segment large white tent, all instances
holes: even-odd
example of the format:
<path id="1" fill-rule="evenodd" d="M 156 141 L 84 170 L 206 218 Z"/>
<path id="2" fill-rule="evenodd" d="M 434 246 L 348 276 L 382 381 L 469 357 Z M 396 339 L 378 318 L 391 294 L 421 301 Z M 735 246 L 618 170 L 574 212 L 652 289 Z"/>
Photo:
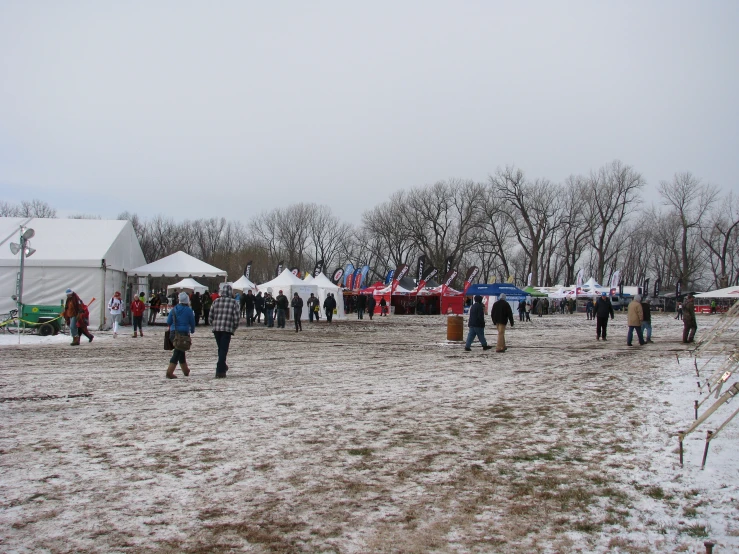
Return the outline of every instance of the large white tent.
<path id="1" fill-rule="evenodd" d="M 128 272 L 130 276 L 149 277 L 179 277 L 183 278 L 188 277 L 194 278 L 201 277 L 212 277 L 227 276 L 227 272 L 204 262 L 192 256 L 181 251 L 175 253 L 148 264 L 137 267 Z"/>
<path id="2" fill-rule="evenodd" d="M 709 298 L 728 299 L 732 298 L 735 299 L 739 299 L 739 286 L 733 286 L 725 288 L 712 291 L 705 292 L 695 295 L 696 298 Z"/>
<path id="3" fill-rule="evenodd" d="M 10 252 L 9 244 L 19 240 L 21 226 L 34 229 L 35 235 L 30 242 L 36 252 L 25 261 L 23 300 L 25 304 L 58 305 L 65 299 L 65 290 L 70 287 L 88 304 L 95 297 L 95 302 L 90 305 L 90 328 L 99 328 L 105 324 L 107 302 L 115 291 L 125 292 L 126 276 L 132 269 L 146 262 L 132 224 L 125 220 L 96 220 L 74 219 L 27 218 L 0 218 L 0 313 L 5 313 L 16 306 L 11 297 L 15 293 L 21 255 Z"/>
<path id="4" fill-rule="evenodd" d="M 245 292 L 251 289 L 254 293 L 258 290 L 256 285 L 245 276 L 242 275 L 239 279 L 232 284 L 232 289 L 238 291 Z"/>
<path id="5" fill-rule="evenodd" d="M 318 286 L 318 295 L 320 302 L 321 310 L 321 314 L 324 314 L 323 307 L 324 302 L 329 293 L 333 294 L 337 304 L 335 318 L 342 319 L 346 318 L 344 307 L 342 290 L 322 273 L 312 279 L 311 284 Z"/>
<path id="6" fill-rule="evenodd" d="M 284 269 L 282 273 L 271 281 L 258 285 L 257 289 L 265 294 L 270 288 L 274 297 L 276 297 L 281 289 L 290 301 L 296 291 L 302 299 L 304 303 L 301 319 L 308 320 L 308 311 L 305 304 L 312 293 L 318 296 L 318 287 L 313 283 L 304 281 L 298 278 L 288 269 Z"/>

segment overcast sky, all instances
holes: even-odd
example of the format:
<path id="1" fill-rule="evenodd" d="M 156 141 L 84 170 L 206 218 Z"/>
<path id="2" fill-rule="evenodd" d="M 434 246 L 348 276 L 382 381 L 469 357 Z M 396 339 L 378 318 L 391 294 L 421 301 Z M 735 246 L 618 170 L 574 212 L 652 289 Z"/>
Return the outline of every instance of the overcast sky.
<path id="1" fill-rule="evenodd" d="M 658 183 L 685 169 L 725 190 L 739 190 L 739 1 L 499 2 L 448 1 L 102 2 L 0 0 L 0 200 L 44 199 L 63 215 L 82 212 L 111 218 L 126 210 L 148 217 L 161 213 L 178 219 L 220 216 L 244 221 L 262 211 L 299 201 L 325 203 L 346 221 L 359 222 L 362 211 L 388 198 L 393 191 L 453 177 L 483 180 L 498 167 L 516 163 L 529 176 L 561 181 L 571 173 L 585 173 L 617 158 L 643 172 L 654 201 Z"/>

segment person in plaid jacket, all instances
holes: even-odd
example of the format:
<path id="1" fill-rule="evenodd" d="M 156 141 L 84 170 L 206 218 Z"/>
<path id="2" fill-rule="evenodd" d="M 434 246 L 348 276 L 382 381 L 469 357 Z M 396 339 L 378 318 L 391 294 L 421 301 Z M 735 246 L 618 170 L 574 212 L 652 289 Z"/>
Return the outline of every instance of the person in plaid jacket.
<path id="1" fill-rule="evenodd" d="M 228 283 L 222 283 L 220 286 L 220 295 L 214 300 L 210 310 L 209 319 L 218 348 L 218 359 L 215 378 L 225 378 L 228 368 L 226 361 L 232 335 L 238 327 L 240 318 L 240 306 L 238 301 L 234 298 L 232 286 Z"/>

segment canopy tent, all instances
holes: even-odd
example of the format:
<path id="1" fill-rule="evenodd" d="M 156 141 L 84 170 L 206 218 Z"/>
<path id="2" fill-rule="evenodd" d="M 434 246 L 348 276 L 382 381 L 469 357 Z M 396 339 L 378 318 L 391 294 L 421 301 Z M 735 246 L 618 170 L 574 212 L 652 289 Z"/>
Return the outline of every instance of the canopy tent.
<path id="1" fill-rule="evenodd" d="M 598 284 L 592 276 L 587 282 L 582 285 L 582 288 L 587 289 L 594 289 L 598 288 L 598 289 L 602 288 L 602 285 Z"/>
<path id="2" fill-rule="evenodd" d="M 379 282 L 374 285 L 363 290 L 361 294 L 371 294 L 375 297 L 377 304 L 384 297 L 387 305 L 396 307 L 396 313 L 407 313 L 415 310 L 416 303 L 412 299 L 418 299 L 429 298 L 425 301 L 421 300 L 422 303 L 429 304 L 436 310 L 437 306 L 440 314 L 454 313 L 462 315 L 464 308 L 464 293 L 442 285 L 434 287 L 426 287 L 417 292 L 415 288 L 407 288 L 402 285 L 412 285 L 412 282 L 402 281 L 393 292 L 391 284 L 386 286 Z M 433 298 L 438 297 L 438 302 Z"/>
<path id="3" fill-rule="evenodd" d="M 339 319 L 343 319 L 346 317 L 345 312 L 343 295 L 341 289 L 336 285 L 322 273 L 314 278 L 311 275 L 311 280 L 306 279 L 310 284 L 314 284 L 318 289 L 318 297 L 320 302 L 321 310 L 323 310 L 323 304 L 329 293 L 332 293 L 336 301 L 336 313 L 334 317 Z"/>
<path id="4" fill-rule="evenodd" d="M 245 292 L 246 291 L 251 290 L 255 292 L 258 290 L 256 285 L 243 275 L 239 279 L 232 284 L 232 288 L 233 290 Z"/>
<path id="5" fill-rule="evenodd" d="M 176 283 L 168 286 L 167 289 L 168 293 L 171 291 L 181 292 L 182 291 L 186 291 L 192 293 L 198 292 L 202 295 L 208 288 L 191 278 L 186 278 Z"/>
<path id="6" fill-rule="evenodd" d="M 127 277 L 132 269 L 146 262 L 132 224 L 126 220 L 101 220 L 34 218 L 19 218 L 0 218 L 0 312 L 6 312 L 16 307 L 11 297 L 16 291 L 16 283 L 20 262 L 20 254 L 13 255 L 8 245 L 19 240 L 21 226 L 35 230 L 35 234 L 30 240 L 30 246 L 37 251 L 25 260 L 23 291 L 23 301 L 27 304 L 52 305 L 58 306 L 65 298 L 65 289 L 70 288 L 76 292 L 84 302 L 89 303 L 95 297 L 95 303 L 90 305 L 90 328 L 102 328 L 105 324 L 107 313 L 107 302 L 116 290 L 125 293 Z"/>
<path id="7" fill-rule="evenodd" d="M 485 306 L 485 312 L 489 314 L 492 307 L 493 302 L 490 297 L 497 299 L 502 294 L 506 294 L 506 301 L 510 304 L 513 311 L 517 311 L 518 303 L 525 300 L 528 295 L 525 291 L 518 288 L 511 284 L 505 283 L 495 283 L 491 284 L 481 284 L 471 285 L 466 292 L 466 296 L 472 296 L 479 295 L 483 296 L 483 303 Z"/>
<path id="8" fill-rule="evenodd" d="M 368 295 L 374 294 L 375 291 L 380 290 L 386 287 L 386 286 L 382 281 L 378 281 L 367 287 L 360 290 L 358 293 Z"/>
<path id="9" fill-rule="evenodd" d="M 175 253 L 148 264 L 137 267 L 129 271 L 129 276 L 154 277 L 218 277 L 220 276 L 227 277 L 227 272 L 204 262 L 192 256 L 181 251 Z"/>
<path id="10" fill-rule="evenodd" d="M 537 297 L 547 297 L 548 295 L 535 289 L 533 286 L 530 286 L 523 289 L 522 290 L 528 295 L 526 296 Z"/>
<path id="11" fill-rule="evenodd" d="M 739 299 L 739 286 L 734 286 L 712 291 L 705 292 L 695 295 L 695 298 L 703 298 L 726 299 Z"/>
<path id="12" fill-rule="evenodd" d="M 318 296 L 318 287 L 316 284 L 302 280 L 295 276 L 287 267 L 280 275 L 268 282 L 257 285 L 257 289 L 263 293 L 271 292 L 275 298 L 281 289 L 286 296 L 291 300 L 296 291 L 304 302 L 304 307 L 301 315 L 301 319 L 308 320 L 308 311 L 305 305 L 311 293 Z M 337 295 L 337 305 L 339 302 Z"/>

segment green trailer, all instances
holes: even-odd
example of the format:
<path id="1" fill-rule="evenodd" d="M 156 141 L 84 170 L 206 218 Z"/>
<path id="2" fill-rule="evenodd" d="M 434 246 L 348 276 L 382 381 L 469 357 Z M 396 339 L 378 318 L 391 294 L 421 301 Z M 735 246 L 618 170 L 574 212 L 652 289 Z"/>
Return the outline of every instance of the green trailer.
<path id="1" fill-rule="evenodd" d="M 62 314 L 64 309 L 64 305 L 37 305 L 23 304 L 21 312 L 21 327 L 29 329 L 35 329 L 40 336 L 56 335 L 60 332 L 64 324 L 64 320 Z"/>

